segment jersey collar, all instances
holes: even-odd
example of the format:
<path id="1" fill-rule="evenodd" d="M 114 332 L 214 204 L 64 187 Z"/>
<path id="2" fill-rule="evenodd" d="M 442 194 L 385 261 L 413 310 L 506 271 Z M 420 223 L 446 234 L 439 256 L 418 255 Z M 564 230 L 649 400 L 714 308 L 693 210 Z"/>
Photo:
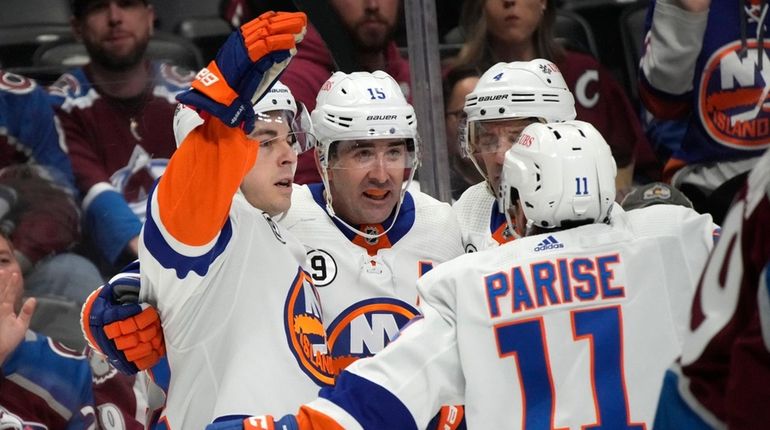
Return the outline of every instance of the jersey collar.
<path id="1" fill-rule="evenodd" d="M 410 230 L 414 223 L 415 219 L 415 207 L 413 198 L 407 190 L 394 225 L 385 235 L 375 239 L 368 239 L 359 235 L 337 220 L 336 218 L 330 217 L 338 229 L 353 243 L 366 249 L 370 255 L 376 255 L 380 249 L 389 248 L 399 240 Z M 382 233 L 393 221 L 395 214 L 394 212 L 382 224 L 365 224 L 357 226 L 359 230 L 376 234 Z M 326 202 L 324 196 L 324 188 L 323 183 L 317 183 L 308 185 L 314 200 L 326 213 Z"/>

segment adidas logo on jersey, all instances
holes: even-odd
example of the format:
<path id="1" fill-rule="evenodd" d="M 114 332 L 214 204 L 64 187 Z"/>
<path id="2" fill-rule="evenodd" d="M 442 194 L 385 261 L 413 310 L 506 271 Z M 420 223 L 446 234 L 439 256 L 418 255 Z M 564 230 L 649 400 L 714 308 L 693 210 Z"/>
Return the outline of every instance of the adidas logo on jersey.
<path id="1" fill-rule="evenodd" d="M 548 236 L 548 237 L 538 244 L 534 249 L 534 251 L 543 251 L 553 249 L 563 248 L 565 246 L 552 236 Z"/>

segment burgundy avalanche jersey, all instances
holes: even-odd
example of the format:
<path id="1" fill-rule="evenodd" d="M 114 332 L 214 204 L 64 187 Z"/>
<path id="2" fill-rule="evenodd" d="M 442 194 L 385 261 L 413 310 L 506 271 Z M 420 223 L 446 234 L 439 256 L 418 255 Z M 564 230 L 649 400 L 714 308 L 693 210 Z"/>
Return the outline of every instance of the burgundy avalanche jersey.
<path id="1" fill-rule="evenodd" d="M 102 429 L 129 430 L 143 430 L 150 419 L 151 410 L 149 410 L 147 388 L 149 382 L 145 374 L 127 375 L 120 372 L 108 362 L 107 358 L 87 347 L 86 354 L 91 370 L 92 385 L 97 419 Z"/>
<path id="2" fill-rule="evenodd" d="M 71 165 L 65 153 L 54 123 L 54 116 L 46 92 L 32 80 L 0 69 L 0 168 L 14 164 L 34 162 L 45 167 L 52 172 L 59 183 L 75 191 Z"/>
<path id="3" fill-rule="evenodd" d="M 770 353 L 762 338 L 761 319 L 758 303 L 758 288 L 766 297 L 768 286 L 767 274 L 762 272 L 770 261 L 770 153 L 766 153 L 759 161 L 749 176 L 747 187 L 739 196 L 725 220 L 720 240 L 713 252 L 701 278 L 692 306 L 692 310 L 680 363 L 669 373 L 663 396 L 670 395 L 676 400 L 660 404 L 656 429 L 696 428 L 692 421 L 680 421 L 682 414 L 676 410 L 687 406 L 712 428 L 749 429 L 766 428 L 770 420 L 770 412 L 767 402 L 770 397 Z"/>
<path id="4" fill-rule="evenodd" d="M 176 146 L 172 128 L 173 115 L 176 104 L 175 95 L 189 86 L 193 77 L 192 73 L 167 64 L 152 63 L 153 84 L 144 95 L 130 100 L 120 100 L 104 96 L 92 82 L 88 67 L 74 70 L 61 76 L 49 90 L 72 163 L 77 186 L 81 192 L 86 225 L 102 255 L 110 261 L 114 261 L 131 238 L 137 236 L 145 215 L 146 199 L 155 181 L 163 172 Z"/>
<path id="5" fill-rule="evenodd" d="M 2 378 L 0 378 L 0 428 L 18 429 L 51 430 L 58 429 L 79 430 L 95 428 L 94 398 L 91 385 L 91 373 L 86 357 L 42 335 L 27 330 L 26 338 L 2 364 Z"/>
<path id="6" fill-rule="evenodd" d="M 57 104 L 57 115 L 61 122 L 79 188 L 85 195 L 98 183 L 108 183 L 121 191 L 127 202 L 132 203 L 145 199 L 154 181 L 159 175 L 176 147 L 171 124 L 176 103 L 175 94 L 189 87 L 193 75 L 176 67 L 165 64 L 152 64 L 155 79 L 151 93 L 140 100 L 125 102 L 104 96 L 92 82 L 87 68 L 77 69 L 63 75 L 48 90 Z"/>

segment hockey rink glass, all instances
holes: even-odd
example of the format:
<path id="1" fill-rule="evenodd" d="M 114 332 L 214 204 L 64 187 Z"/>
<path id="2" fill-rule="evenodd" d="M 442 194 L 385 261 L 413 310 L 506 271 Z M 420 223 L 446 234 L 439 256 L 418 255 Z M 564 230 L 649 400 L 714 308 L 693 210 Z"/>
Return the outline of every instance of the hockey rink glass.
<path id="1" fill-rule="evenodd" d="M 249 134 L 248 138 L 260 141 L 260 147 L 268 147 L 274 144 L 286 142 L 298 154 L 302 153 L 315 146 L 316 140 L 311 131 L 310 121 L 310 117 L 303 105 L 299 103 L 296 116 L 293 112 L 286 110 L 280 110 L 255 113 L 256 118 L 254 130 Z"/>

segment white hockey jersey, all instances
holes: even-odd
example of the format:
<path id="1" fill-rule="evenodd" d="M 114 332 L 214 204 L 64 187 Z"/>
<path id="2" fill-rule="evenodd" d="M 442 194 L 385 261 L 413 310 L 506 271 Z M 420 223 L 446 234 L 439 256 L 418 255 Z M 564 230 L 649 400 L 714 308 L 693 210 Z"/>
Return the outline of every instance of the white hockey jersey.
<path id="1" fill-rule="evenodd" d="M 499 211 L 497 201 L 490 193 L 485 181 L 468 188 L 454 204 L 453 209 L 456 214 L 462 232 L 463 244 L 465 252 L 476 252 L 495 247 L 513 240 L 508 228 L 504 214 Z"/>
<path id="2" fill-rule="evenodd" d="M 140 301 L 154 304 L 161 316 L 171 373 L 169 392 L 163 419 L 171 429 L 201 429 L 220 416 L 246 414 L 258 409 L 269 408 L 286 412 L 295 411 L 299 404 L 316 397 L 319 387 L 333 383 L 332 364 L 328 355 L 320 305 L 317 294 L 304 270 L 305 250 L 292 234 L 277 224 L 266 214 L 250 205 L 238 191 L 240 183 L 257 156 L 257 144 L 244 138 L 242 130 L 229 128 L 213 118 L 189 133 L 173 157 L 159 184 L 150 197 L 148 217 L 141 236 L 140 258 L 142 279 Z"/>
<path id="3" fill-rule="evenodd" d="M 679 206 L 661 205 L 625 212 L 615 205 L 611 225 L 594 224 L 557 232 L 523 238 L 491 250 L 465 255 L 438 267 L 418 281 L 423 317 L 410 324 L 395 341 L 375 357 L 357 361 L 338 377 L 336 388 L 321 390 L 321 398 L 300 409 L 300 429 L 357 428 L 423 428 L 441 404 L 464 403 L 468 429 L 579 429 L 594 426 L 611 429 L 650 429 L 664 371 L 680 352 L 683 329 L 695 284 L 713 245 L 716 228 L 709 217 Z"/>
<path id="4" fill-rule="evenodd" d="M 332 218 L 326 212 L 322 183 L 306 186 L 295 186 L 290 210 L 279 222 L 303 243 L 307 251 L 309 269 L 320 296 L 330 349 L 336 368 L 340 370 L 356 359 L 373 355 L 381 350 L 411 318 L 418 314 L 416 280 L 434 266 L 463 254 L 460 232 L 455 216 L 449 205 L 420 192 L 407 192 L 393 227 L 387 234 L 376 239 L 367 240 Z M 382 229 L 381 225 L 371 226 L 358 226 L 362 231 Z M 382 225 L 391 225 L 390 217 Z"/>

